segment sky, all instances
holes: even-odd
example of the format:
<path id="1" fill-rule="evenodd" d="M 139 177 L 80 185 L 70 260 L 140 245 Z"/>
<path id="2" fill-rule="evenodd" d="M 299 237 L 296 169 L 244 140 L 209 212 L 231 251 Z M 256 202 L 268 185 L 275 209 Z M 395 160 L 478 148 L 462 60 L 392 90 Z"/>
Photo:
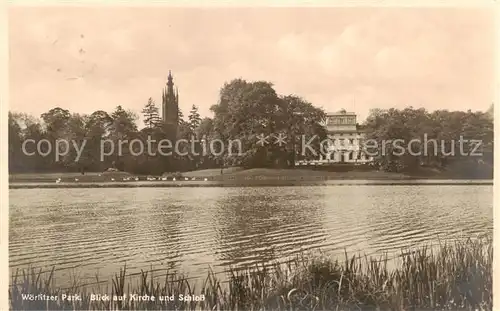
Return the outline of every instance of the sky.
<path id="1" fill-rule="evenodd" d="M 10 7 L 9 12 L 9 96 L 11 111 L 26 112 L 38 116 L 52 108 L 59 107 L 80 113 L 91 113 L 96 110 L 112 111 L 118 104 L 139 114 L 150 96 L 158 103 L 170 69 L 179 92 L 180 107 L 186 117 L 192 105 L 197 105 L 202 116 L 210 116 L 209 106 L 218 103 L 218 94 L 224 83 L 236 78 L 252 81 L 263 80 L 272 82 L 278 94 L 296 94 L 328 112 L 344 109 L 358 113 L 358 120 L 363 120 L 371 108 L 414 108 L 461 110 L 487 110 L 494 100 L 495 38 L 493 9 L 475 8 L 252 8 L 108 7 L 55 7 Z"/>

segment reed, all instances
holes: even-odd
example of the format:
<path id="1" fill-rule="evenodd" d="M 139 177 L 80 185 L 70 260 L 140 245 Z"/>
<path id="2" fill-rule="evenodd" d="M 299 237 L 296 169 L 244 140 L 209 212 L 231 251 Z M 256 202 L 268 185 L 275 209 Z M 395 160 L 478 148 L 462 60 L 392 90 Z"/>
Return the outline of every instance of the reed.
<path id="1" fill-rule="evenodd" d="M 19 271 L 13 275 L 9 295 L 12 310 L 234 310 L 492 310 L 492 272 L 493 252 L 491 239 L 470 240 L 441 245 L 437 248 L 425 247 L 402 254 L 394 268 L 387 267 L 390 260 L 387 256 L 376 258 L 364 256 L 345 256 L 344 260 L 332 260 L 325 256 L 311 257 L 300 255 L 286 264 L 260 265 L 245 271 L 229 269 L 227 282 L 223 282 L 210 268 L 206 278 L 199 288 L 181 274 L 169 273 L 162 279 L 155 278 L 152 271 L 141 271 L 135 282 L 126 280 L 126 266 L 104 286 L 96 285 L 92 288 L 77 286 L 77 279 L 70 289 L 57 288 L 53 285 L 54 270 L 47 274 L 30 270 Z M 204 295 L 204 301 L 157 301 L 160 296 L 177 297 L 181 295 Z M 57 301 L 38 301 L 23 299 L 22 294 L 45 294 L 59 297 Z M 91 293 L 109 294 L 111 301 L 90 301 Z M 130 299 L 131 294 L 155 296 L 156 301 L 135 301 Z M 62 294 L 79 294 L 82 299 L 74 302 L 61 300 Z M 127 298 L 121 302 L 118 298 L 126 294 Z"/>

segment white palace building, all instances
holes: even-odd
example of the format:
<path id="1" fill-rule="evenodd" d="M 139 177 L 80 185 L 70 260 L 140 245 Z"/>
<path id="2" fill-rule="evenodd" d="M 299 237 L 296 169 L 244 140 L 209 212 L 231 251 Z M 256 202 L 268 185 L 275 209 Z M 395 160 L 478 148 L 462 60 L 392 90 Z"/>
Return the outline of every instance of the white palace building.
<path id="1" fill-rule="evenodd" d="M 356 114 L 352 112 L 347 112 L 343 109 L 338 112 L 327 114 L 327 118 L 325 124 L 328 136 L 327 145 L 324 153 L 320 155 L 318 160 L 302 161 L 297 161 L 296 165 L 319 165 L 338 164 L 342 163 L 347 164 L 365 164 L 374 160 L 362 151 L 362 144 L 365 134 L 363 130 L 357 123 Z"/>

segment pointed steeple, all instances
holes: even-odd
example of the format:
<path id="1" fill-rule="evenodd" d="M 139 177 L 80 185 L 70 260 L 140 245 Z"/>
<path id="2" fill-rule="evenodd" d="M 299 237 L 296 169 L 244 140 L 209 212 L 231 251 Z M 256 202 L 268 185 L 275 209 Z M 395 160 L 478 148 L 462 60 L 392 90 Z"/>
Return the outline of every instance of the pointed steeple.
<path id="1" fill-rule="evenodd" d="M 169 72 L 167 80 L 169 81 L 167 81 L 167 85 L 168 91 L 167 89 L 168 94 L 174 95 L 173 94 L 173 87 L 174 83 L 173 82 L 173 78 L 171 74 L 171 73 L 170 69 Z"/>
<path id="2" fill-rule="evenodd" d="M 178 88 L 176 87 L 174 88 L 173 77 L 171 72 L 169 69 L 166 86 L 164 87 L 162 96 L 163 116 L 163 121 L 173 127 L 171 130 L 174 137 L 176 137 L 177 127 L 179 121 L 178 112 L 179 114 L 178 99 Z"/>

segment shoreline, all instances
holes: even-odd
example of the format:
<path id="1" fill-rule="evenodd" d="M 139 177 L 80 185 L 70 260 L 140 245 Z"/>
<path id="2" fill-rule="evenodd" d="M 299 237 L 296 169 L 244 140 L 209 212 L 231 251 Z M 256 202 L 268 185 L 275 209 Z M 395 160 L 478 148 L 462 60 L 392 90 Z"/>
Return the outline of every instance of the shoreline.
<path id="1" fill-rule="evenodd" d="M 125 172 L 90 172 L 84 175 L 77 173 L 22 173 L 9 175 L 9 189 L 50 188 L 130 188 L 153 187 L 242 187 L 265 186 L 308 186 L 363 185 L 493 185 L 493 179 L 488 176 L 459 176 L 452 174 L 429 174 L 425 175 L 396 173 L 377 171 L 354 171 L 336 172 L 307 169 L 272 169 L 267 168 L 255 169 L 227 168 L 222 175 L 220 169 L 210 169 L 179 173 L 166 173 L 162 175 L 136 175 Z"/>
<path id="2" fill-rule="evenodd" d="M 9 189 L 46 189 L 69 188 L 167 188 L 190 187 L 261 187 L 294 186 L 391 186 L 407 186 L 411 185 L 428 186 L 437 186 L 446 185 L 465 186 L 478 185 L 493 186 L 493 180 L 432 180 L 426 179 L 404 180 L 323 180 L 319 181 L 305 180 L 291 180 L 287 181 L 281 180 L 277 181 L 272 179 L 268 180 L 257 180 L 237 181 L 233 180 L 221 181 L 149 181 L 105 182 L 64 182 L 60 183 L 38 182 L 31 182 L 23 183 L 17 182 L 9 183 Z"/>

